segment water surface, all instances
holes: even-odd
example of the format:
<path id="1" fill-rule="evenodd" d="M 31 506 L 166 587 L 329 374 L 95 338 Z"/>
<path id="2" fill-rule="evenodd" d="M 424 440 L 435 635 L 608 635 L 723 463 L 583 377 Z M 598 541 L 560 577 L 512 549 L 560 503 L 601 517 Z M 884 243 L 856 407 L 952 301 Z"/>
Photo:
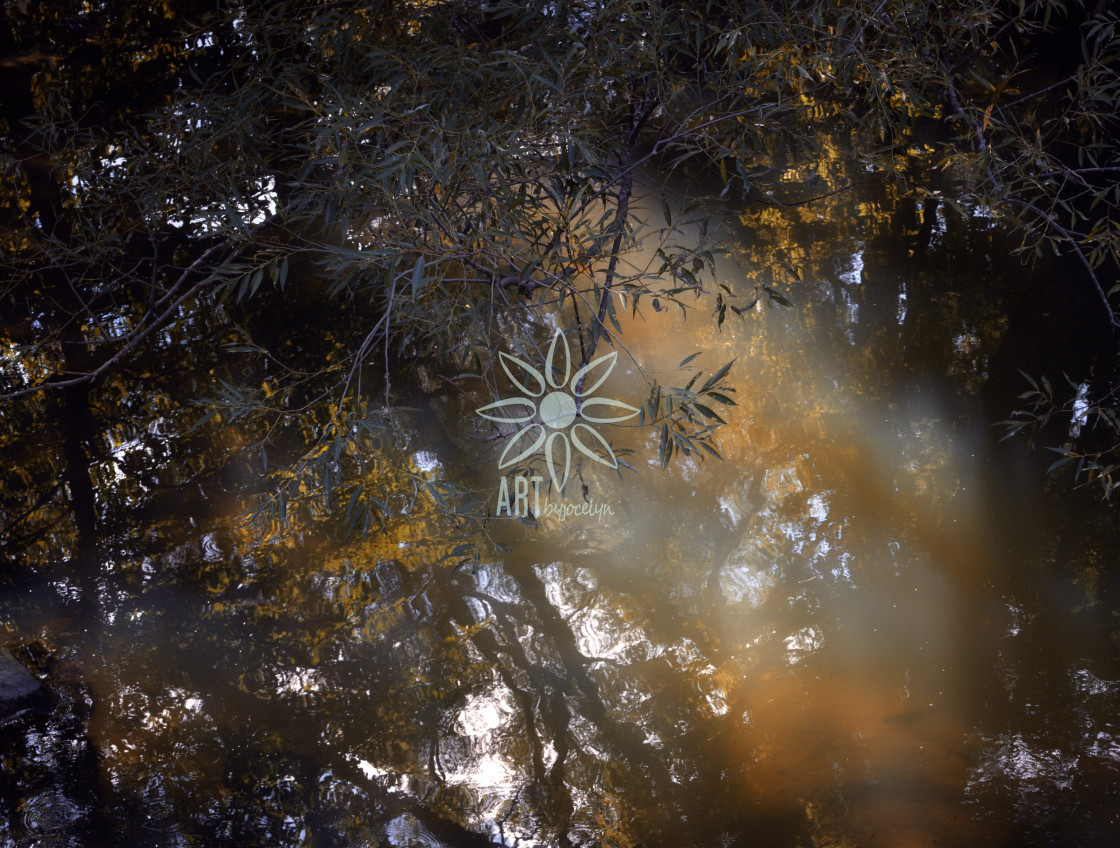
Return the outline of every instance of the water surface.
<path id="1" fill-rule="evenodd" d="M 42 723 L 5 741 L 7 824 L 0 824 L 0 844 L 20 846 L 90 821 L 143 845 L 686 845 L 705 846 L 1112 845 L 1120 829 L 1120 683 L 1116 516 L 1044 475 L 1022 447 L 997 442 L 1022 359 L 1021 296 L 1030 274 L 1011 257 L 997 220 L 980 208 L 964 219 L 922 207 L 919 198 L 870 178 L 810 207 L 750 206 L 725 232 L 732 252 L 719 277 L 748 304 L 759 281 L 784 292 L 793 309 L 761 304 L 717 329 L 706 300 L 686 319 L 674 308 L 624 321 L 625 354 L 600 393 L 638 406 L 653 380 L 682 385 L 681 360 L 710 373 L 731 358 L 736 392 L 718 441 L 724 460 L 687 458 L 661 470 L 654 433 L 634 427 L 601 427 L 632 468 L 619 475 L 585 462 L 578 481 L 610 514 L 491 524 L 477 569 L 451 569 L 464 532 L 428 505 L 391 534 L 353 542 L 304 526 L 267 541 L 237 519 L 258 482 L 247 439 L 232 427 L 187 433 L 199 413 L 180 404 L 189 384 L 204 380 L 226 335 L 218 312 L 212 350 L 184 363 L 174 339 L 142 383 L 111 382 L 93 406 L 106 434 L 93 469 L 99 514 L 96 566 L 79 573 L 72 564 L 82 541 L 65 527 L 18 552 L 0 600 L 0 622 L 66 660 L 88 686 L 89 722 L 77 728 Z M 497 451 L 473 409 L 493 399 L 433 381 L 408 435 L 414 472 L 495 486 Z M 58 469 L 63 437 L 44 430 L 42 461 Z M 84 592 L 97 598 L 93 611 L 76 617 L 66 602 Z M 94 765 L 64 752 L 96 751 Z"/>

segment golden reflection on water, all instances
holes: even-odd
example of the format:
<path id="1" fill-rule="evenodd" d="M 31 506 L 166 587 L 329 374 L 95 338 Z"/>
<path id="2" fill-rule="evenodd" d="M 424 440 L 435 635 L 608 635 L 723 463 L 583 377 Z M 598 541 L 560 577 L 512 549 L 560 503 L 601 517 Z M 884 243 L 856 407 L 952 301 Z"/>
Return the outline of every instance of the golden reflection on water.
<path id="1" fill-rule="evenodd" d="M 996 314 L 984 339 L 972 331 L 956 337 L 940 371 L 897 380 L 894 358 L 907 343 L 905 284 L 890 299 L 891 322 L 874 317 L 863 277 L 885 271 L 858 243 L 846 261 L 834 265 L 836 244 L 805 244 L 788 253 L 811 289 L 814 272 L 841 292 L 822 303 L 806 292 L 795 310 L 760 307 L 717 333 L 705 315 L 648 314 L 624 323 L 624 343 L 641 367 L 620 368 L 603 391 L 634 404 L 646 391 L 642 375 L 680 386 L 689 380 L 676 365 L 699 348 L 708 374 L 733 357 L 737 402 L 718 438 L 725 463 L 684 461 L 663 474 L 657 469 L 655 444 L 641 431 L 614 429 L 615 442 L 651 459 L 621 481 L 594 474 L 593 495 L 615 505 L 622 518 L 606 529 L 545 524 L 521 543 L 519 557 L 564 559 L 589 566 L 538 565 L 552 604 L 571 627 L 581 654 L 596 664 L 607 700 L 618 715 L 636 723 L 654 748 L 665 743 L 655 711 L 641 708 L 644 695 L 621 688 L 619 666 L 667 658 L 679 676 L 672 688 L 690 691 L 696 717 L 720 728 L 719 767 L 740 762 L 735 790 L 745 807 L 761 811 L 802 810 L 817 845 L 983 844 L 999 835 L 973 818 L 963 792 L 976 761 L 977 675 L 988 675 L 992 645 L 1007 617 L 997 587 L 1004 569 L 985 499 L 983 443 L 961 420 L 959 401 L 942 402 L 949 393 L 967 397 L 986 378 L 984 347 L 997 339 L 1006 321 Z M 599 531 L 599 547 L 579 546 L 579 535 Z"/>
<path id="2" fill-rule="evenodd" d="M 1040 502 L 1025 497 L 1011 518 L 995 509 L 1003 495 L 977 394 L 1008 321 L 979 283 L 980 270 L 962 261 L 948 283 L 895 244 L 903 197 L 854 200 L 841 194 L 810 211 L 759 211 L 720 279 L 748 297 L 757 280 L 785 289 L 796 308 L 759 307 L 718 329 L 703 310 L 682 320 L 676 308 L 623 319 L 626 353 L 598 394 L 639 406 L 651 380 L 683 386 L 694 371 L 677 369 L 686 356 L 709 375 L 732 358 L 736 401 L 719 436 L 724 462 L 686 457 L 661 470 L 654 435 L 633 425 L 601 428 L 636 470 L 580 469 L 588 498 L 612 508 L 600 518 L 544 516 L 535 528 L 499 521 L 477 568 L 452 571 L 463 538 L 486 542 L 421 499 L 411 518 L 358 542 L 340 543 L 309 520 L 266 542 L 237 521 L 247 503 L 217 488 L 202 499 L 211 514 L 131 528 L 120 544 L 148 545 L 105 565 L 101 675 L 91 675 L 96 709 L 88 728 L 109 786 L 148 816 L 146 828 L 169 844 L 186 844 L 200 833 L 255 836 L 270 826 L 278 844 L 302 844 L 316 826 L 325 845 L 449 845 L 467 829 L 518 844 L 873 846 L 1001 844 L 1021 808 L 1053 810 L 1086 762 L 1100 771 L 1090 791 L 1107 792 L 1120 741 L 1110 722 L 1120 704 L 1120 686 L 1090 660 L 1102 648 L 1067 623 L 1044 628 L 1064 557 L 1083 557 L 1072 583 L 1085 610 L 1106 602 L 1115 554 L 1098 544 L 1086 554 L 1043 533 Z M 494 474 L 493 444 L 470 439 L 469 411 L 492 399 L 453 395 L 432 402 L 432 439 L 408 433 L 412 475 Z M 158 453 L 138 427 L 115 430 L 98 474 L 102 497 L 121 506 L 146 503 L 148 481 L 121 471 Z M 236 453 L 245 447 L 234 428 L 221 428 L 207 450 Z M 416 478 L 389 479 L 379 465 L 380 482 L 406 490 Z M 202 453 L 187 460 L 205 470 L 214 460 Z M 1079 748 L 1050 727 L 1069 727 Z"/>

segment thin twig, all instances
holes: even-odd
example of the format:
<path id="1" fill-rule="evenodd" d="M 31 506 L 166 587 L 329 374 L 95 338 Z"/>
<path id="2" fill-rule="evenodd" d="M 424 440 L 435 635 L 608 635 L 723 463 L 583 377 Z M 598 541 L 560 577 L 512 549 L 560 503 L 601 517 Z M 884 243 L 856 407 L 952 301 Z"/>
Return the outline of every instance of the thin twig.
<path id="1" fill-rule="evenodd" d="M 1057 221 L 1054 216 L 1040 209 L 1032 203 L 1016 198 L 1009 198 L 1010 203 L 1022 206 L 1032 211 L 1044 220 L 1062 236 L 1062 240 L 1070 246 L 1088 274 L 1103 304 L 1111 326 L 1115 329 L 1120 329 L 1120 320 L 1113 309 L 1106 293 L 1088 258 L 1081 249 L 1076 238 Z"/>
<path id="2" fill-rule="evenodd" d="M 92 371 L 68 379 L 51 381 L 0 395 L 0 399 L 7 400 L 43 391 L 94 382 L 130 353 L 156 329 L 163 326 L 165 321 L 184 303 L 217 278 L 213 273 L 197 283 L 168 305 L 159 316 L 144 326 L 145 321 L 183 286 L 190 275 L 222 248 L 224 244 L 207 249 L 186 268 L 172 287 L 141 320 L 122 348 Z M 244 243 L 233 249 L 226 261 L 236 257 L 245 247 Z M 254 235 L 262 229 L 267 222 L 262 222 L 249 235 Z"/>

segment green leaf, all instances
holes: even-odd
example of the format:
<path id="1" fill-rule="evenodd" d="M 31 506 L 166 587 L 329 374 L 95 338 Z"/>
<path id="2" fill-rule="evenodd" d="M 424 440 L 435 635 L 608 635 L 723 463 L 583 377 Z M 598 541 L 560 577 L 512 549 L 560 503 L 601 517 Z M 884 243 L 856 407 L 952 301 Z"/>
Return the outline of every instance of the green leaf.
<path id="1" fill-rule="evenodd" d="M 776 302 L 785 307 L 792 307 L 793 305 L 790 301 L 769 286 L 761 285 L 762 289 L 768 294 L 771 300 Z"/>
<path id="2" fill-rule="evenodd" d="M 1072 457 L 1068 456 L 1063 456 L 1051 464 L 1048 468 L 1046 473 L 1049 474 L 1058 469 L 1067 465 L 1072 461 Z"/>
<path id="3" fill-rule="evenodd" d="M 355 488 L 349 499 L 345 514 L 347 522 L 351 523 L 355 514 L 355 510 L 361 498 L 364 488 L 360 485 Z"/>
<path id="4" fill-rule="evenodd" d="M 701 448 L 721 461 L 724 459 L 717 449 L 706 441 L 700 440 L 698 443 Z"/>
<path id="5" fill-rule="evenodd" d="M 703 394 L 707 393 L 709 389 L 717 385 L 728 372 L 736 360 L 733 359 L 720 368 L 714 375 L 707 380 L 701 388 L 699 393 Z"/>
<path id="6" fill-rule="evenodd" d="M 1031 385 L 1033 389 L 1037 392 L 1038 390 L 1038 385 L 1034 379 L 1028 374 L 1021 370 L 1019 372 Z"/>
<path id="7" fill-rule="evenodd" d="M 413 298 L 418 297 L 421 293 L 425 285 L 425 279 L 424 275 L 425 267 L 425 258 L 423 254 L 420 254 L 415 262 L 411 278 L 411 287 Z"/>
<path id="8" fill-rule="evenodd" d="M 722 424 L 726 424 L 726 421 L 708 407 L 698 403 L 693 404 L 702 414 L 711 419 L 718 421 Z"/>
<path id="9" fill-rule="evenodd" d="M 217 414 L 218 410 L 217 408 L 212 408 L 208 411 L 191 426 L 187 432 L 188 435 L 193 433 L 205 425 L 211 418 Z"/>
<path id="10" fill-rule="evenodd" d="M 705 396 L 725 405 L 737 405 L 735 401 L 723 394 L 711 391 L 705 393 Z"/>

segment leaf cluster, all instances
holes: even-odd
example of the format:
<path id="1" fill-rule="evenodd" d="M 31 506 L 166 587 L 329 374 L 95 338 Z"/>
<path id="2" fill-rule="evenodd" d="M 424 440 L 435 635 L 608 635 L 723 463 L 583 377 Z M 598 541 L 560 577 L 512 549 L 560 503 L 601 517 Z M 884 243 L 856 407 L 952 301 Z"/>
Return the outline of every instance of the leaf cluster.
<path id="1" fill-rule="evenodd" d="M 1047 469 L 1048 475 L 1062 469 L 1070 470 L 1079 485 L 1099 487 L 1103 500 L 1109 500 L 1118 483 L 1120 464 L 1120 414 L 1117 404 L 1117 390 L 1105 388 L 1085 382 L 1078 383 L 1064 374 L 1064 379 L 1072 393 L 1067 403 L 1057 399 L 1055 388 L 1045 374 L 1037 379 L 1023 373 L 1031 388 L 1017 396 L 1026 405 L 1002 423 L 1006 438 L 1025 434 L 1033 442 L 1044 438 L 1047 429 L 1056 425 L 1065 429 L 1062 445 L 1047 446 L 1047 450 L 1059 456 Z"/>
<path id="2" fill-rule="evenodd" d="M 1051 2 L 934 3 L 923 0 L 767 3 L 681 2 L 421 2 L 363 4 L 289 1 L 166 4 L 147 17 L 127 10 L 4 6 L 1 72 L 8 87 L 0 161 L 0 247 L 9 359 L 1 385 L 10 401 L 53 389 L 92 384 L 155 346 L 196 343 L 199 323 L 237 324 L 251 336 L 236 371 L 268 371 L 269 396 L 215 385 L 216 406 L 259 421 L 262 464 L 280 433 L 303 433 L 303 446 L 271 451 L 294 480 L 316 468 L 307 489 L 340 492 L 339 457 L 360 455 L 354 434 L 375 418 L 391 432 L 411 364 L 460 371 L 503 344 L 531 347 L 537 320 L 562 321 L 578 339 L 585 365 L 602 343 L 624 349 L 617 309 L 690 307 L 705 297 L 719 323 L 750 310 L 729 287 L 712 287 L 719 210 L 673 194 L 670 177 L 685 170 L 720 175 L 716 195 L 769 203 L 789 164 L 811 156 L 830 138 L 849 136 L 874 168 L 891 171 L 925 125 L 947 128 L 937 152 L 973 194 L 1024 229 L 1024 248 L 1054 247 L 1080 256 L 1111 323 L 1116 292 L 1102 277 L 1117 265 L 1115 18 Z M 659 422 L 661 461 L 713 448 L 708 439 L 720 423 L 711 390 L 652 388 L 647 420 Z M 273 339 L 293 305 L 312 302 L 323 321 L 302 339 Z M 1072 36 L 1079 48 L 1047 65 L 1041 53 L 1046 38 Z M 387 501 L 378 496 L 358 526 L 374 526 Z M 643 210 L 661 205 L 666 224 L 650 226 Z M 785 296 L 763 286 L 753 296 L 788 304 Z"/>

